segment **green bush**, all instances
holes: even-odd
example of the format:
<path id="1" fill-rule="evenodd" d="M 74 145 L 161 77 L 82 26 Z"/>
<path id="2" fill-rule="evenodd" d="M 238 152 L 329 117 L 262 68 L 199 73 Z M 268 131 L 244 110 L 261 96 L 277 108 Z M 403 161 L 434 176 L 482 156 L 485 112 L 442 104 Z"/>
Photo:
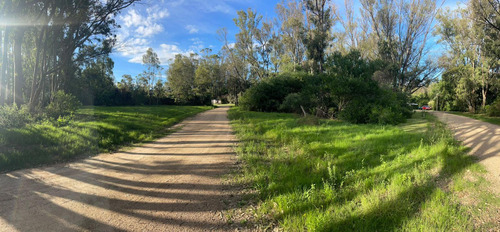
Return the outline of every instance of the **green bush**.
<path id="1" fill-rule="evenodd" d="M 26 107 L 22 107 L 19 109 L 15 106 L 3 106 L 1 107 L 0 108 L 0 128 L 19 128 L 24 126 L 29 123 L 32 119 Z"/>
<path id="2" fill-rule="evenodd" d="M 382 90 L 377 102 L 373 108 L 371 114 L 370 119 L 370 123 L 387 124 L 397 124 L 405 122 L 407 118 L 411 117 L 413 111 L 412 106 L 408 105 L 409 99 L 405 94 L 388 90 Z"/>
<path id="3" fill-rule="evenodd" d="M 240 107 L 246 110 L 266 112 L 277 112 L 285 99 L 290 93 L 296 93 L 301 90 L 303 83 L 302 79 L 304 74 L 283 74 L 279 76 L 270 78 L 250 87 L 242 96 L 239 101 Z"/>
<path id="4" fill-rule="evenodd" d="M 309 102 L 303 94 L 299 93 L 292 93 L 288 95 L 287 95 L 282 103 L 279 108 L 279 111 L 293 113 L 301 114 L 303 113 L 302 108 L 308 108 L 309 106 Z"/>
<path id="5" fill-rule="evenodd" d="M 76 97 L 70 94 L 65 93 L 65 92 L 61 90 L 54 93 L 53 100 L 46 108 L 45 111 L 48 117 L 52 118 L 57 119 L 60 117 L 71 115 L 81 106 L 81 104 Z"/>
<path id="6" fill-rule="evenodd" d="M 488 116 L 493 117 L 500 117 L 500 98 L 499 98 L 492 103 L 492 104 L 485 107 L 486 113 Z"/>
<path id="7" fill-rule="evenodd" d="M 373 74 L 380 66 L 378 62 L 373 62 L 362 58 L 358 52 L 351 52 L 350 54 L 344 55 L 336 53 L 329 57 L 326 66 L 326 73 L 318 75 L 296 74 L 285 74 L 258 83 L 247 90 L 240 100 L 240 105 L 243 110 L 270 112 L 281 111 L 302 114 L 303 109 L 308 114 L 323 118 L 338 118 L 345 121 L 358 124 L 365 123 L 390 124 L 397 124 L 405 121 L 405 119 L 411 116 L 412 108 L 408 105 L 409 101 L 405 94 L 399 93 L 381 88 L 372 78 Z"/>

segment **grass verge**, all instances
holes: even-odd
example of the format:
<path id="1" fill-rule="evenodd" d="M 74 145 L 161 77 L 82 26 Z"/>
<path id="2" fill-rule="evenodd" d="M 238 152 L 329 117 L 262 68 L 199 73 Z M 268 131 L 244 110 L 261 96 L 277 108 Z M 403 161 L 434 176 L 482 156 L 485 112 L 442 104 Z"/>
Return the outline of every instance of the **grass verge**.
<path id="1" fill-rule="evenodd" d="M 90 107 L 79 110 L 72 120 L 60 120 L 56 122 L 44 122 L 28 125 L 22 128 L 10 129 L 0 129 L 0 172 L 32 167 L 65 161 L 84 156 L 113 151 L 121 147 L 135 143 L 149 141 L 166 134 L 169 127 L 188 117 L 209 109 L 212 107 L 186 106 L 142 106 L 140 107 Z"/>
<path id="2" fill-rule="evenodd" d="M 476 114 L 465 112 L 447 112 L 453 114 L 467 117 L 482 121 L 497 125 L 500 125 L 500 117 L 490 117 L 484 114 Z"/>
<path id="3" fill-rule="evenodd" d="M 443 125 L 430 115 L 424 118 L 417 114 L 405 124 L 397 126 L 355 125 L 337 121 L 302 118 L 289 114 L 246 112 L 234 107 L 229 115 L 240 142 L 237 152 L 243 164 L 236 181 L 255 190 L 258 205 L 249 207 L 254 215 L 254 223 L 264 228 L 277 226 L 286 231 L 463 231 L 494 228 L 497 219 L 486 220 L 485 209 L 497 210 L 500 205 L 498 197 L 488 191 L 488 183 L 483 177 L 484 170 L 472 157 L 466 155 L 466 149 L 457 143 Z M 470 197 L 474 201 L 468 203 Z"/>

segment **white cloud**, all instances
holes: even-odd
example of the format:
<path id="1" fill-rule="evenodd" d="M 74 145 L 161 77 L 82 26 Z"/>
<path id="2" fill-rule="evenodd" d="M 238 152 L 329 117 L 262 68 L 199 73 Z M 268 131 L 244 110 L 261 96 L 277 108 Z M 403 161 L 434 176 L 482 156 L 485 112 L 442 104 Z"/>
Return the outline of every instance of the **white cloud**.
<path id="1" fill-rule="evenodd" d="M 138 37 L 150 37 L 159 33 L 163 31 L 163 27 L 161 25 L 157 24 L 154 24 L 145 26 L 140 26 L 134 31 L 136 32 Z"/>
<path id="2" fill-rule="evenodd" d="M 122 43 L 118 44 L 118 46 L 116 46 L 116 50 L 123 56 L 134 56 L 145 53 L 148 47 L 149 43 L 146 39 L 140 38 L 133 38 L 135 39 L 130 39 Z"/>
<path id="3" fill-rule="evenodd" d="M 180 55 L 188 56 L 193 53 L 195 53 L 195 51 L 191 49 L 185 50 L 181 49 L 178 45 L 172 44 L 160 44 L 159 48 L 153 48 L 153 49 L 157 54 L 159 58 L 162 65 L 169 64 L 174 59 L 177 54 L 182 54 Z M 135 63 L 142 64 L 142 55 L 146 52 L 147 48 L 147 47 L 143 50 L 138 49 L 136 54 L 134 54 L 131 56 L 133 57 L 128 60 L 130 63 Z"/>
<path id="4" fill-rule="evenodd" d="M 190 50 L 199 51 L 207 47 L 204 46 L 204 45 L 203 41 L 198 38 L 193 38 L 189 40 L 192 41 L 193 44 L 190 46 Z"/>
<path id="5" fill-rule="evenodd" d="M 159 49 L 158 55 L 162 63 L 165 64 L 169 63 L 174 59 L 177 54 L 188 56 L 192 53 L 196 53 L 194 51 L 190 49 L 188 50 L 184 50 L 180 49 L 177 45 L 161 44 L 160 47 L 160 51 Z"/>
<path id="6" fill-rule="evenodd" d="M 163 27 L 159 21 L 169 16 L 169 12 L 166 8 L 156 5 L 141 11 L 135 9 L 131 9 L 123 16 L 118 16 L 119 23 L 124 26 L 117 32 L 117 45 L 115 48 L 120 55 L 131 58 L 128 62 L 137 63 L 142 63 L 142 56 L 151 45 L 151 38 L 163 31 Z"/>
<path id="7" fill-rule="evenodd" d="M 147 8 L 145 14 L 142 14 L 134 9 L 128 11 L 125 16 L 118 17 L 123 22 L 124 26 L 123 31 L 126 31 L 127 35 L 132 34 L 129 32 L 134 32 L 134 37 L 150 37 L 155 35 L 163 31 L 163 26 L 159 22 L 160 20 L 169 16 L 168 8 L 164 8 L 157 6 Z"/>
<path id="8" fill-rule="evenodd" d="M 192 25 L 188 25 L 184 28 L 189 31 L 190 34 L 195 34 L 199 32 L 199 30 L 196 26 Z"/>

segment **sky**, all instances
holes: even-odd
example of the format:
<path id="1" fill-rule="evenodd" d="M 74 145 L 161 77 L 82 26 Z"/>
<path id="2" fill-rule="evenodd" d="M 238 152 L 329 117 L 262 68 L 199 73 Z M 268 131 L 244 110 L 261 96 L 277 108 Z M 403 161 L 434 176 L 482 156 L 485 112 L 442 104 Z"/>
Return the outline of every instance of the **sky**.
<path id="1" fill-rule="evenodd" d="M 178 54 L 188 55 L 192 53 L 196 53 L 205 48 L 210 48 L 215 52 L 219 51 L 222 45 L 217 36 L 217 29 L 227 28 L 230 42 L 234 42 L 234 36 L 238 31 L 233 21 L 239 10 L 246 10 L 250 8 L 256 11 L 266 19 L 271 19 L 275 17 L 275 7 L 280 0 L 142 0 L 142 1 L 122 11 L 116 18 L 117 22 L 121 27 L 116 29 L 117 43 L 111 55 L 115 63 L 113 73 L 117 82 L 125 73 L 135 77 L 146 68 L 142 65 L 142 56 L 150 46 L 157 53 L 164 68 L 166 70 L 170 61 Z M 463 0 L 445 0 L 443 7 L 456 8 Z M 340 9 L 344 0 L 332 0 Z"/>

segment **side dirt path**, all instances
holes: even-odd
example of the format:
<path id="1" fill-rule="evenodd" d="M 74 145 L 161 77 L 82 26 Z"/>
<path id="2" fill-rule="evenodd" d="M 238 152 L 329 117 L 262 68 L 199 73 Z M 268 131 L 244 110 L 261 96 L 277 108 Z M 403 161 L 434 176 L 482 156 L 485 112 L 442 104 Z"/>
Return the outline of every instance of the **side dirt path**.
<path id="1" fill-rule="evenodd" d="M 442 112 L 432 112 L 433 115 L 437 116 L 439 120 L 447 124 L 449 128 L 453 131 L 456 139 L 464 142 L 464 145 L 471 148 L 470 154 L 478 157 L 480 163 L 485 167 L 488 172 L 489 178 L 495 184 L 491 187 L 495 192 L 500 193 L 500 126 L 462 116 L 455 115 Z"/>
<path id="2" fill-rule="evenodd" d="M 0 175 L 0 231 L 215 231 L 227 229 L 223 214 L 233 196 L 229 187 L 223 184 L 220 177 L 228 172 L 235 163 L 233 148 L 236 141 L 227 118 L 228 107 L 221 107 L 198 115 L 183 122 L 182 129 L 159 140 L 130 150 L 112 154 L 103 154 L 74 163 L 41 168 L 18 171 Z"/>

